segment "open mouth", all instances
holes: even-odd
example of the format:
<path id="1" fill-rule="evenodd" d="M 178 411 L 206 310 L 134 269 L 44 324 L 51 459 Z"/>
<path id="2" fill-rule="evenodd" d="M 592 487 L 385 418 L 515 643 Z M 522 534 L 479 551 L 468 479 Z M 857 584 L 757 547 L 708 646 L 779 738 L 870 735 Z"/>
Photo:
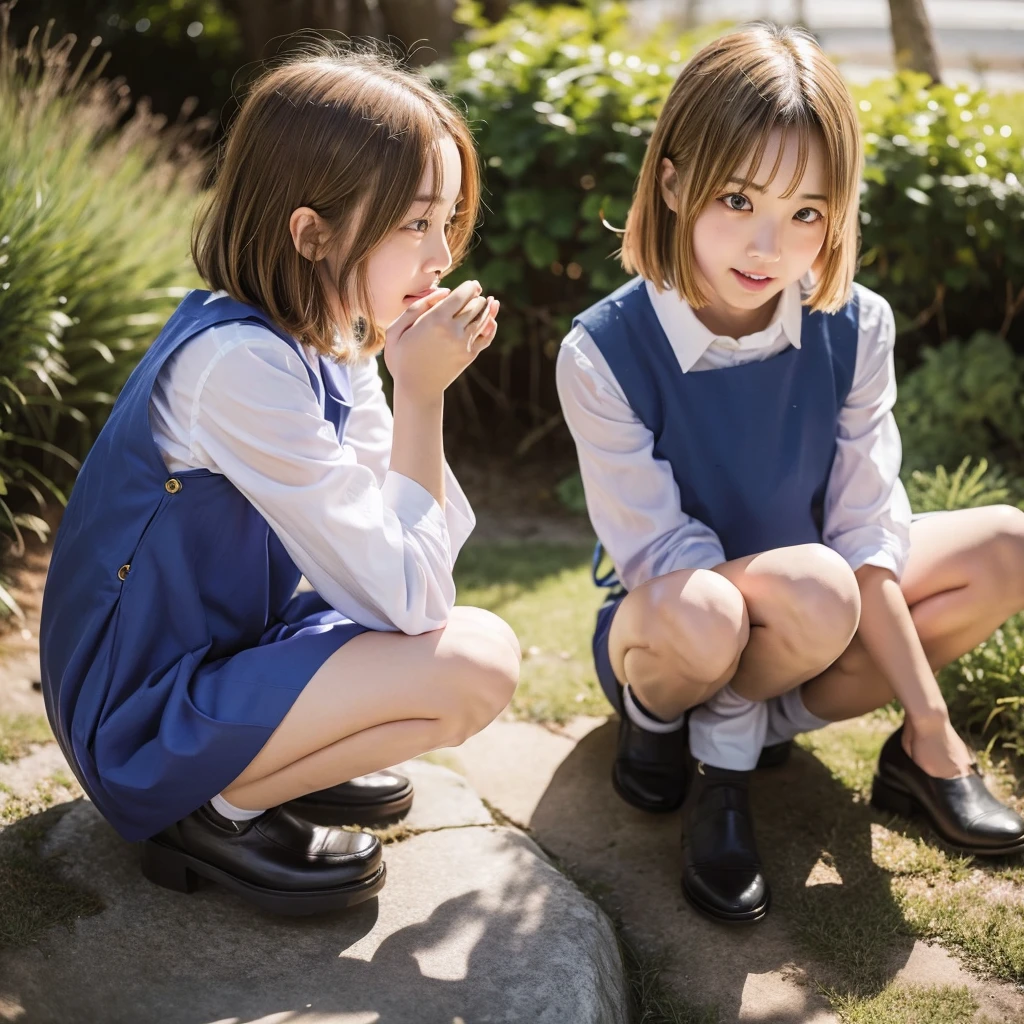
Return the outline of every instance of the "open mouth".
<path id="1" fill-rule="evenodd" d="M 769 285 L 775 279 L 771 276 L 761 275 L 745 272 L 732 268 L 731 271 L 738 282 L 744 287 L 754 291 L 761 290 Z"/>

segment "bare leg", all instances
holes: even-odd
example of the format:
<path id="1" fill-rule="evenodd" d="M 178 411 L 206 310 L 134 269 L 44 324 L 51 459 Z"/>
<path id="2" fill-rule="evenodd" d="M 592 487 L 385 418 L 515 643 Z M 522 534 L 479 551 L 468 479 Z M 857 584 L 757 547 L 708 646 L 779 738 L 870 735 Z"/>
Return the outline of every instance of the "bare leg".
<path id="1" fill-rule="evenodd" d="M 687 709 L 704 701 L 732 678 L 750 631 L 742 595 L 730 582 L 714 572 L 702 569 L 677 571 L 651 580 L 633 590 L 624 598 L 613 619 L 609 636 L 609 657 L 617 679 L 628 684 L 645 706 L 662 718 L 673 719 Z"/>
<path id="2" fill-rule="evenodd" d="M 733 691 L 750 700 L 765 700 L 779 695 L 818 674 L 841 655 L 856 632 L 860 611 L 860 597 L 856 578 L 846 562 L 832 550 L 816 543 L 772 550 L 728 562 L 714 570 L 734 584 L 743 597 L 750 621 L 750 637 L 730 684 Z"/>
<path id="3" fill-rule="evenodd" d="M 415 636 L 393 633 L 365 633 L 351 640 L 328 659 L 314 675 L 258 755 L 224 793 L 227 800 L 241 808 L 265 808 L 399 762 L 437 747 L 459 744 L 489 723 L 508 704 L 518 680 L 520 653 L 515 633 L 498 617 L 479 609 L 456 607 L 446 628 Z"/>
<path id="4" fill-rule="evenodd" d="M 938 670 L 986 639 L 1004 621 L 1024 607 L 1024 512 L 1005 505 L 946 513 L 914 522 L 911 528 L 911 554 L 900 584 L 932 670 Z M 808 710 L 819 717 L 833 721 L 856 717 L 892 701 L 893 692 L 857 638 L 831 668 L 803 686 L 803 698 Z"/>

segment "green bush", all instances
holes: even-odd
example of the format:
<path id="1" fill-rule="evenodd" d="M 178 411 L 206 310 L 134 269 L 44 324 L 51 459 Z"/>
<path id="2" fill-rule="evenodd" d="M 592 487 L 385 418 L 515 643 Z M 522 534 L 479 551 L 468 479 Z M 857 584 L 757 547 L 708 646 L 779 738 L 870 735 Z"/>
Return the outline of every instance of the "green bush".
<path id="1" fill-rule="evenodd" d="M 473 26 L 446 67 L 433 69 L 439 82 L 463 102 L 475 127 L 485 170 L 488 209 L 477 248 L 460 273 L 480 277 L 503 301 L 499 339 L 463 384 L 457 425 L 497 442 L 513 439 L 522 451 L 561 424 L 549 365 L 572 317 L 626 279 L 615 257 L 619 240 L 603 223 L 622 226 L 651 129 L 672 81 L 692 51 L 721 27 L 677 38 L 631 39 L 623 3 L 540 9 L 519 3 L 499 25 L 486 25 L 474 3 L 463 3 L 462 15 Z M 1010 349 L 1024 355 L 1024 151 L 1024 97 L 988 97 L 981 91 L 926 88 L 920 75 L 904 74 L 854 90 L 865 135 L 867 162 L 862 200 L 863 265 L 858 279 L 890 299 L 897 315 L 900 366 L 914 367 L 921 347 L 973 335 L 979 328 L 1008 339 Z M 498 414 L 483 420 L 473 396 L 486 396 Z M 987 447 L 936 451 L 946 462 Z"/>
<path id="2" fill-rule="evenodd" d="M 984 92 L 927 85 L 925 76 L 904 74 L 856 90 L 866 155 L 862 209 L 862 261 L 858 280 L 883 294 L 895 308 L 903 361 L 913 358 L 917 344 L 970 336 L 980 328 L 1008 337 L 1018 354 L 1024 353 L 1024 179 L 1024 97 L 991 99 Z"/>
<path id="3" fill-rule="evenodd" d="M 435 79 L 463 104 L 475 132 L 485 174 L 485 216 L 478 243 L 458 276 L 477 277 L 503 300 L 500 327 L 494 348 L 470 370 L 474 388 L 463 386 L 464 413 L 459 425 L 482 433 L 500 444 L 503 434 L 526 446 L 561 424 L 551 364 L 572 317 L 626 279 L 615 257 L 619 237 L 601 222 L 623 225 L 649 136 L 664 97 L 686 58 L 712 31 L 666 40 L 630 39 L 626 7 L 622 3 L 541 9 L 518 3 L 502 21 L 491 26 L 479 14 L 478 4 L 464 3 L 460 15 L 473 26 L 449 63 L 432 69 Z M 484 429 L 471 395 L 486 397 L 488 406 L 496 402 L 500 428 L 492 420 Z"/>
<path id="4" fill-rule="evenodd" d="M 941 464 L 932 472 L 912 471 L 906 484 L 909 499 L 914 512 L 922 513 L 971 508 L 1024 501 L 1024 486 L 1012 480 L 999 468 L 990 468 L 988 460 L 983 458 L 970 470 L 970 456 L 963 459 L 952 475 Z"/>
<path id="5" fill-rule="evenodd" d="M 990 750 L 994 748 L 1024 757 L 1024 616 L 1017 614 L 987 640 L 939 673 L 939 683 L 949 707 L 954 724 L 982 738 Z"/>
<path id="6" fill-rule="evenodd" d="M 1019 474 L 1024 473 L 1024 356 L 1015 354 L 1005 338 L 986 332 L 977 332 L 966 344 L 954 339 L 937 348 L 924 348 L 920 364 L 901 379 L 895 413 L 903 437 L 905 471 L 943 464 L 953 464 L 968 455 L 987 452 Z"/>
<path id="7" fill-rule="evenodd" d="M 45 532 L 43 520 L 23 511 L 28 501 L 42 508 L 48 497 L 63 503 L 65 488 L 128 374 L 194 277 L 188 255 L 188 224 L 201 164 L 181 148 L 187 141 L 187 128 L 168 131 L 142 107 L 120 128 L 128 97 L 124 87 L 101 81 L 88 72 L 88 58 L 72 66 L 68 39 L 53 44 L 43 35 L 19 50 L 9 43 L 4 9 L 0 8 L 0 295 L 0 526 L 20 549 L 23 527 Z"/>

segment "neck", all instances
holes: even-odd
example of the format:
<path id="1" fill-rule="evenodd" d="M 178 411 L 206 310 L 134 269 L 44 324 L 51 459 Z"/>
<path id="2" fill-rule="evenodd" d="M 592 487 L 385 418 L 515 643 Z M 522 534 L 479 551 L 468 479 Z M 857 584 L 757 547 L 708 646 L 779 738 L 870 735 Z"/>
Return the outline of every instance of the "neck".
<path id="1" fill-rule="evenodd" d="M 772 320 L 781 298 L 781 290 L 763 305 L 754 309 L 746 310 L 726 305 L 716 297 L 708 305 L 694 310 L 694 314 L 701 323 L 716 335 L 734 338 L 739 338 L 765 329 Z"/>

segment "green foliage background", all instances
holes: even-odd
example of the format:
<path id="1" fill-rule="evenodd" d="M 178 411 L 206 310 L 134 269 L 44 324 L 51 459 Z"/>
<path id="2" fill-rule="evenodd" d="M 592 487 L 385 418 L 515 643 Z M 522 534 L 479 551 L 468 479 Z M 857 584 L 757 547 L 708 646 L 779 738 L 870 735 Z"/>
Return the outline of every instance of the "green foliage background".
<path id="1" fill-rule="evenodd" d="M 189 225 L 206 165 L 195 154 L 197 123 L 167 125 L 143 104 L 133 108 L 123 82 L 100 82 L 98 54 L 83 61 L 55 36 L 17 50 L 5 28 L 0 58 L 0 524 L 18 551 L 22 530 L 46 531 L 41 515 L 48 501 L 60 503 L 122 383 L 185 289 L 198 283 L 188 258 Z M 448 423 L 457 444 L 536 453 L 566 445 L 551 365 L 571 317 L 625 280 L 615 254 L 642 157 L 661 102 L 688 55 L 721 27 L 678 37 L 631 38 L 623 4 L 538 7 L 520 3 L 497 25 L 488 25 L 469 0 L 459 10 L 470 29 L 453 59 L 429 73 L 463 105 L 476 134 L 484 167 L 486 210 L 475 249 L 454 279 L 477 276 L 503 301 L 499 339 L 457 384 Z M 904 439 L 906 479 L 918 509 L 1024 501 L 1024 97 L 927 85 L 920 76 L 902 74 L 854 90 L 866 143 L 860 281 L 887 297 L 896 311 L 901 398 L 896 409 Z M 215 0 L 139 1 L 126 17 L 105 0 L 83 0 L 76 15 L 110 34 L 147 40 L 141 51 L 200 77 L 215 65 L 227 78 L 238 40 Z M 943 676 L 943 685 L 961 721 L 1024 753 L 1021 623 L 1016 621 Z M 577 479 L 560 488 L 568 504 L 582 502 Z M 181 34 L 190 18 L 205 24 L 197 40 Z M 64 7 L 56 0 L 43 0 L 38 13 Z"/>

